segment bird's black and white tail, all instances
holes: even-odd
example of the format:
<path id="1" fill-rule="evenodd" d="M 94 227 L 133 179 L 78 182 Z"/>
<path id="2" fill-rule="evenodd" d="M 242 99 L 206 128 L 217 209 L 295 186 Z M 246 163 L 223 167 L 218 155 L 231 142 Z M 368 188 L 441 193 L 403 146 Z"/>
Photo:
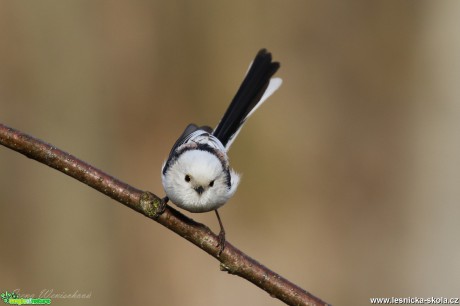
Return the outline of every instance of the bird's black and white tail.
<path id="1" fill-rule="evenodd" d="M 233 141 L 236 137 L 245 121 L 263 102 L 279 88 L 282 82 L 281 78 L 271 78 L 280 67 L 279 62 L 272 62 L 272 56 L 265 48 L 259 51 L 251 65 L 241 85 L 219 124 L 213 132 L 213 135 L 219 139 L 226 149 L 228 151 Z"/>

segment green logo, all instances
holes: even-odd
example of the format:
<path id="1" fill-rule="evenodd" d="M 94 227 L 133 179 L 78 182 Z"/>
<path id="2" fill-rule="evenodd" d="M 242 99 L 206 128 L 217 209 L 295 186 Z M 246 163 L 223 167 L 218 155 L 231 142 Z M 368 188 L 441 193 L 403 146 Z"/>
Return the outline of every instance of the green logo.
<path id="1" fill-rule="evenodd" d="M 14 305 L 27 305 L 34 304 L 36 305 L 51 304 L 51 299 L 30 298 L 24 299 L 25 298 L 20 298 L 17 293 L 13 292 L 9 292 L 7 291 L 5 292 L 0 294 L 0 296 L 4 303 Z"/>
<path id="2" fill-rule="evenodd" d="M 6 291 L 6 292 L 0 294 L 0 296 L 4 303 L 8 303 L 8 302 L 10 298 L 13 299 L 17 299 L 18 297 L 17 293 L 11 292 Z"/>

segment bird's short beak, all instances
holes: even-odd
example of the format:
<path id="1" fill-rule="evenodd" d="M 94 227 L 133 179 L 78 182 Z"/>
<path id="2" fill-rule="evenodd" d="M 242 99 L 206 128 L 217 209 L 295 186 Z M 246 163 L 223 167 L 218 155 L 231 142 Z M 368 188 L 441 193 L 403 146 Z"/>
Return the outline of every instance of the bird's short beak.
<path id="1" fill-rule="evenodd" d="M 204 188 L 201 186 L 197 186 L 199 187 L 195 187 L 194 190 L 200 195 L 204 192 Z"/>

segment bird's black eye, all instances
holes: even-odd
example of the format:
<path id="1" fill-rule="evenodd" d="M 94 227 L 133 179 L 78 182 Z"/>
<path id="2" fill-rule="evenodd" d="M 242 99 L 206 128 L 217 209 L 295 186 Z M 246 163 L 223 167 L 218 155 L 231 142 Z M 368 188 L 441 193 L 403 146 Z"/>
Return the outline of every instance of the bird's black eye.
<path id="1" fill-rule="evenodd" d="M 212 180 L 209 184 L 210 187 L 213 187 L 214 185 L 214 180 Z"/>
<path id="2" fill-rule="evenodd" d="M 190 182 L 191 179 L 189 175 L 187 175 L 189 174 L 185 175 L 185 180 L 186 182 Z"/>

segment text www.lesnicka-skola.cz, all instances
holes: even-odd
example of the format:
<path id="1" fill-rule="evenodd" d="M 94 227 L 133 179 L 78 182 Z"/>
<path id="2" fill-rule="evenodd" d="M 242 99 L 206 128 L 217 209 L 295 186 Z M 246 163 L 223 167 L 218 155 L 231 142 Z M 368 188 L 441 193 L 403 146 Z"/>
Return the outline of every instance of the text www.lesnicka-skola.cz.
<path id="1" fill-rule="evenodd" d="M 418 304 L 443 305 L 453 305 L 460 304 L 460 298 L 456 297 L 455 298 L 437 297 L 422 298 L 420 297 L 388 297 L 384 298 L 370 298 L 370 303 L 373 304 Z"/>

